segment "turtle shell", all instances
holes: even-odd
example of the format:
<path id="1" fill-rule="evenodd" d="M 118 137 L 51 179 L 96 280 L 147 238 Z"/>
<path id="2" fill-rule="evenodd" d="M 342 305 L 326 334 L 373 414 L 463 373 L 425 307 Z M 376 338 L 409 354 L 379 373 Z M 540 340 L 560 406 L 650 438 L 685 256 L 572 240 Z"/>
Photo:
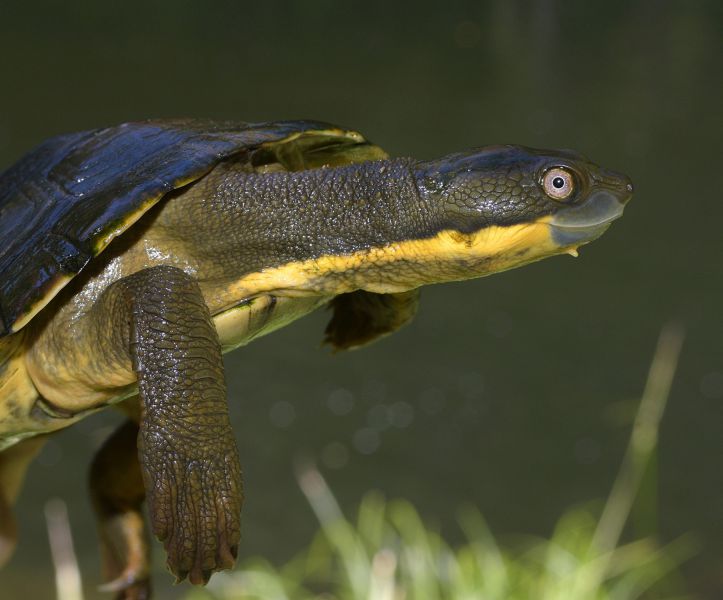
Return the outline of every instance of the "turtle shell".
<path id="1" fill-rule="evenodd" d="M 114 127 L 64 135 L 47 140 L 0 175 L 0 338 L 21 329 L 76 275 L 116 237 L 133 225 L 143 214 L 169 192 L 200 179 L 222 160 L 244 152 L 254 153 L 254 164 L 275 164 L 290 170 L 349 163 L 385 157 L 384 151 L 366 141 L 360 133 L 313 121 L 284 121 L 252 124 L 187 120 L 130 122 Z"/>

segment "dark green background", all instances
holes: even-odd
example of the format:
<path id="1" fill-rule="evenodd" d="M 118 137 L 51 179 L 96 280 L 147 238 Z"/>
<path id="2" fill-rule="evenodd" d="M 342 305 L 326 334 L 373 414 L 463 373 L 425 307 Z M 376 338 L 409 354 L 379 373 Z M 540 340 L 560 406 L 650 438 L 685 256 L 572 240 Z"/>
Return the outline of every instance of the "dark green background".
<path id="1" fill-rule="evenodd" d="M 293 465 L 301 456 L 318 461 L 345 509 L 351 510 L 370 487 L 410 499 L 451 538 L 457 535 L 452 516 L 463 503 L 478 504 L 496 533 L 547 533 L 565 507 L 607 495 L 626 444 L 630 421 L 661 326 L 672 319 L 685 325 L 687 336 L 659 446 L 659 521 L 663 542 L 694 531 L 702 547 L 687 569 L 690 587 L 710 599 L 723 595 L 723 411 L 721 134 L 723 17 L 719 1 L 497 1 L 481 2 L 301 1 L 25 2 L 3 0 L 0 6 L 0 167 L 6 166 L 47 135 L 148 117 L 193 116 L 248 120 L 316 118 L 357 128 L 394 155 L 429 157 L 491 142 L 575 148 L 607 167 L 629 173 L 637 190 L 624 218 L 576 259 L 561 257 L 487 279 L 425 289 L 421 312 L 412 327 L 368 350 L 333 356 L 318 347 L 327 314 L 319 313 L 227 357 L 231 403 L 246 477 L 242 556 L 262 554 L 279 561 L 292 555 L 307 541 L 317 524 L 294 480 Z M 93 522 L 83 486 L 91 452 L 119 419 L 104 413 L 56 436 L 33 467 L 18 508 L 22 537 L 17 557 L 0 573 L 1 597 L 52 597 L 52 572 L 42 514 L 43 504 L 51 497 L 67 499 L 88 598 L 99 581 Z M 172 588 L 159 555 L 156 587 L 161 598 L 177 598 L 184 588 Z"/>

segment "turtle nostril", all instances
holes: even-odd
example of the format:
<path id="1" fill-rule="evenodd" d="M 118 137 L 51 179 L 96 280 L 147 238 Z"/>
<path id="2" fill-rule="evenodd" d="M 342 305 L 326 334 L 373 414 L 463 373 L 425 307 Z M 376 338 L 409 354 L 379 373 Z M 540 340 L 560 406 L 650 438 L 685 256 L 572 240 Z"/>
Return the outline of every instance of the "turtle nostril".
<path id="1" fill-rule="evenodd" d="M 626 204 L 629 202 L 633 194 L 634 186 L 630 178 L 626 177 L 625 180 L 625 197 L 622 201 Z"/>

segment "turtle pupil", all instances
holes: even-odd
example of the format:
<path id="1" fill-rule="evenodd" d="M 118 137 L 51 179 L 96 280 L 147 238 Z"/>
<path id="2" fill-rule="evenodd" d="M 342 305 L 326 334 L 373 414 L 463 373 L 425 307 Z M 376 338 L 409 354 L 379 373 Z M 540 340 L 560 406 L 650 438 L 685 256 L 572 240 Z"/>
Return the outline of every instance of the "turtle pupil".
<path id="1" fill-rule="evenodd" d="M 552 184 L 556 189 L 560 189 L 564 187 L 565 183 L 564 179 L 563 178 L 558 176 L 553 179 Z"/>

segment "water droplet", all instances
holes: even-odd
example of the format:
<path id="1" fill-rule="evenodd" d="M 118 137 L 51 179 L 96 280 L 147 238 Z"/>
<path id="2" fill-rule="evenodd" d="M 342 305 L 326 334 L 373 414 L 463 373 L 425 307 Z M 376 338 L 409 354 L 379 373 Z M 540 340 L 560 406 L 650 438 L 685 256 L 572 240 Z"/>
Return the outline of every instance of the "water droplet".
<path id="1" fill-rule="evenodd" d="M 399 401 L 392 404 L 390 408 L 391 416 L 391 421 L 394 426 L 398 428 L 406 428 L 414 421 L 414 408 L 408 403 L 404 401 Z"/>
<path id="2" fill-rule="evenodd" d="M 379 430 L 383 430 L 389 427 L 391 423 L 391 417 L 389 409 L 385 404 L 377 404 L 370 409 L 367 415 L 367 421 L 370 427 Z"/>
<path id="3" fill-rule="evenodd" d="M 327 406 L 332 413 L 338 416 L 342 416 L 351 412 L 355 403 L 354 395 L 349 390 L 342 388 L 338 388 L 330 391 L 327 401 Z"/>
<path id="4" fill-rule="evenodd" d="M 353 437 L 353 446 L 362 454 L 369 455 L 374 453 L 379 448 L 381 440 L 379 434 L 375 429 L 369 428 L 363 428 L 356 432 Z"/>

